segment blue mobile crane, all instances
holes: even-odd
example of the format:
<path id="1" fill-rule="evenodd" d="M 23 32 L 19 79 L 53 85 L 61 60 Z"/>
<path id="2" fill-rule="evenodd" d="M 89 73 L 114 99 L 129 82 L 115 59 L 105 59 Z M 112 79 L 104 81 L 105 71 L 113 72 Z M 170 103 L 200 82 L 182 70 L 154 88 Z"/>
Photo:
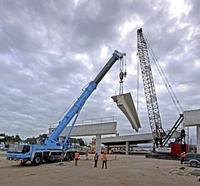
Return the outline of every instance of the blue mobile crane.
<path id="1" fill-rule="evenodd" d="M 71 132 L 75 123 L 75 121 L 79 114 L 86 101 L 90 96 L 96 88 L 99 83 L 105 75 L 107 73 L 117 60 L 121 60 L 126 54 L 125 53 L 121 53 L 115 50 L 112 56 L 106 64 L 93 81 L 91 81 L 78 98 L 66 113 L 62 120 L 60 121 L 58 125 L 43 143 L 39 144 L 21 144 L 11 145 L 7 152 L 7 159 L 10 160 L 20 161 L 22 165 L 29 161 L 34 165 L 38 165 L 42 163 L 42 162 L 46 162 L 64 159 L 68 160 L 72 158 L 69 149 L 70 148 L 69 141 Z M 74 122 L 72 123 L 70 131 L 66 137 L 64 141 L 59 141 L 59 137 L 62 132 L 65 128 L 72 120 L 74 117 Z"/>

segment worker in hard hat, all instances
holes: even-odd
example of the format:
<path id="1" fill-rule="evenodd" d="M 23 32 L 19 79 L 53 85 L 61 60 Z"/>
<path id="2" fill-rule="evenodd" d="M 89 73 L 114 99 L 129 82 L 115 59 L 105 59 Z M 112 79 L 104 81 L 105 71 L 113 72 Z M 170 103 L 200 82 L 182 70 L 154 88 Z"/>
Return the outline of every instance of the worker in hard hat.
<path id="1" fill-rule="evenodd" d="M 80 156 L 79 152 L 75 152 L 75 166 L 79 165 L 78 164 L 78 161 L 80 157 Z"/>
<path id="2" fill-rule="evenodd" d="M 103 160 L 102 165 L 102 170 L 104 168 L 104 164 L 106 169 L 107 169 L 107 155 L 105 151 L 104 152 L 102 155 L 102 158 L 101 159 Z"/>

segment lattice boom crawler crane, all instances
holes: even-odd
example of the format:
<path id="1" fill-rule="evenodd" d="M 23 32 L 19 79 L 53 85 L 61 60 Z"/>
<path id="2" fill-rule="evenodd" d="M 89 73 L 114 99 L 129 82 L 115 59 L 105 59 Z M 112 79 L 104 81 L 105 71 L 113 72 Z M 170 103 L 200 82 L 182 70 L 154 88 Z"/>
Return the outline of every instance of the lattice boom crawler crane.
<path id="1" fill-rule="evenodd" d="M 162 140 L 165 134 L 165 133 L 162 127 L 160 114 L 158 104 L 153 77 L 151 67 L 148 51 L 147 44 L 144 38 L 142 31 L 142 29 L 138 29 L 137 32 L 137 46 L 139 59 L 141 70 L 144 87 L 145 96 L 146 100 L 147 108 L 149 119 L 150 125 L 154 139 L 156 145 L 158 148 L 158 144 L 159 142 L 161 147 L 162 145 Z"/>
<path id="2" fill-rule="evenodd" d="M 139 59 L 143 82 L 145 95 L 150 126 L 152 131 L 153 136 L 156 147 L 162 147 L 166 146 L 169 141 L 180 125 L 184 119 L 182 114 L 183 110 L 175 94 L 164 73 L 164 72 L 158 62 L 157 58 L 155 57 L 153 52 L 147 41 L 144 37 L 142 30 L 142 28 L 141 28 L 137 30 L 137 47 Z M 163 81 L 169 93 L 171 98 L 177 109 L 179 113 L 179 117 L 167 134 L 165 132 L 162 127 L 161 120 L 155 88 L 153 77 L 149 55 L 149 49 L 150 51 L 154 61 L 156 62 L 156 65 Z M 182 152 L 187 152 L 187 144 L 185 144 L 185 131 L 186 130 L 182 129 L 180 134 L 175 140 L 173 143 L 171 141 L 171 155 L 178 155 Z"/>

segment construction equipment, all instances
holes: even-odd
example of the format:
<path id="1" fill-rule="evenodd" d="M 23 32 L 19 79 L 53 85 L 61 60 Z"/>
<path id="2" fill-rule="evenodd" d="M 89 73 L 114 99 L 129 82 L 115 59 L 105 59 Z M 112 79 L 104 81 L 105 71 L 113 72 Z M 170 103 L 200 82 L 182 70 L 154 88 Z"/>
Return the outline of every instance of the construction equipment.
<path id="1" fill-rule="evenodd" d="M 128 93 L 123 93 L 123 87 L 124 77 L 125 79 L 127 74 L 126 67 L 126 58 L 123 62 L 121 59 L 120 63 L 120 67 L 119 80 L 120 78 L 119 84 L 120 82 L 119 90 L 119 94 L 111 97 L 115 103 L 116 103 L 118 107 L 123 113 L 129 121 L 133 129 L 137 132 L 138 132 L 141 127 L 139 119 L 137 112 L 135 108 L 134 102 L 133 100 L 130 92 Z"/>
<path id="2" fill-rule="evenodd" d="M 149 119 L 151 129 L 154 139 L 156 146 L 158 146 L 158 141 L 160 144 L 161 147 L 162 145 L 162 140 L 165 135 L 165 133 L 162 127 L 160 114 L 156 94 L 153 77 L 151 67 L 148 51 L 147 44 L 144 38 L 142 31 L 142 29 L 138 29 L 137 32 L 137 43 L 138 53 L 142 75 L 143 82 L 144 86 L 144 90 L 146 99 L 147 108 Z"/>
<path id="3" fill-rule="evenodd" d="M 180 112 L 182 112 L 182 108 L 179 103 L 175 94 L 167 79 L 152 50 L 149 45 L 148 41 L 144 37 L 142 30 L 142 28 L 141 28 L 137 30 L 137 47 L 140 65 L 142 76 L 143 82 L 146 101 L 148 114 L 151 130 L 153 135 L 154 143 L 157 147 L 161 147 L 166 146 L 172 136 L 177 129 L 180 125 L 183 120 L 183 116 Z M 150 60 L 149 53 L 149 52 L 152 54 L 153 58 L 156 63 L 158 70 L 173 101 L 179 112 L 180 116 L 174 125 L 168 133 L 168 134 L 163 130 L 161 120 L 158 104 L 153 77 Z M 180 136 L 176 139 L 174 143 L 176 144 L 180 144 L 184 143 L 185 145 L 185 133 L 184 128 L 181 132 Z M 179 152 L 183 151 L 187 151 L 185 150 L 187 149 L 184 148 Z"/>
<path id="4" fill-rule="evenodd" d="M 72 105 L 67 112 L 61 121 L 59 121 L 59 124 L 44 142 L 43 144 L 37 144 L 29 145 L 31 144 L 21 145 L 14 145 L 10 147 L 7 153 L 7 159 L 10 160 L 17 160 L 21 161 L 21 164 L 24 164 L 29 161 L 34 165 L 38 165 L 43 162 L 46 161 L 52 161 L 64 159 L 69 159 L 73 158 L 71 154 L 67 153 L 70 146 L 69 142 L 70 136 L 74 126 L 76 120 L 80 112 L 86 101 L 90 96 L 96 88 L 99 83 L 105 75 L 107 73 L 117 60 L 121 60 L 126 54 L 125 53 L 121 53 L 115 50 L 111 58 L 110 59 L 99 73 L 95 78 L 93 81 L 91 81 L 78 98 Z M 59 141 L 59 137 L 62 132 L 65 128 L 71 121 L 72 121 L 73 117 L 74 119 L 69 132 L 64 141 Z"/>

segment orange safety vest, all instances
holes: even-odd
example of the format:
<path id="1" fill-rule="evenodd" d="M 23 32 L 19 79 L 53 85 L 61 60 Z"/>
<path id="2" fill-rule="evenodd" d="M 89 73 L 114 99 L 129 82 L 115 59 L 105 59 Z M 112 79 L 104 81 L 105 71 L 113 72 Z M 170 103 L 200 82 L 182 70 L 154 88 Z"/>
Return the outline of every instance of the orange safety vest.
<path id="1" fill-rule="evenodd" d="M 79 159 L 79 155 L 80 156 L 78 152 L 76 152 L 75 155 L 75 159 Z"/>
<path id="2" fill-rule="evenodd" d="M 184 159 L 186 155 L 185 151 L 184 153 L 183 151 L 180 156 L 183 160 Z"/>
<path id="3" fill-rule="evenodd" d="M 107 160 L 107 155 L 105 154 L 102 155 L 102 160 L 105 161 Z"/>

